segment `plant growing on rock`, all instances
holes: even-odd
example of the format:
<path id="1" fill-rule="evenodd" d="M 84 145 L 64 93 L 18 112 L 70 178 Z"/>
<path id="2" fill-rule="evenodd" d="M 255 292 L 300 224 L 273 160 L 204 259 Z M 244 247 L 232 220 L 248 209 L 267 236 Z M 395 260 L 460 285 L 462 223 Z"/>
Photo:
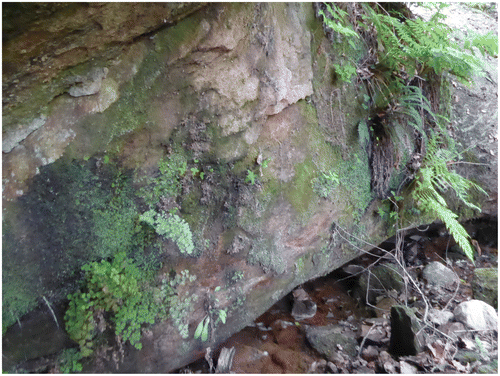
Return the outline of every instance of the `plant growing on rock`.
<path id="1" fill-rule="evenodd" d="M 157 213 L 155 210 L 151 209 L 140 216 L 140 220 L 148 224 L 154 228 L 158 235 L 163 236 L 170 239 L 176 243 L 181 253 L 186 254 L 192 254 L 194 250 L 193 238 L 192 233 L 187 222 L 177 215 L 172 213 Z"/>
<path id="2" fill-rule="evenodd" d="M 86 357 L 91 355 L 95 346 L 94 339 L 97 333 L 105 330 L 107 325 L 105 321 L 104 315 L 111 314 L 116 336 L 140 349 L 141 325 L 146 323 L 153 324 L 157 314 L 159 307 L 154 301 L 152 294 L 145 288 L 144 274 L 126 257 L 125 252 L 117 253 L 112 262 L 104 260 L 87 264 L 81 268 L 85 273 L 85 285 L 81 290 L 68 296 L 70 303 L 65 315 L 66 329 L 71 339 L 79 344 L 82 356 Z"/>
<path id="3" fill-rule="evenodd" d="M 200 322 L 195 330 L 194 339 L 200 338 L 202 342 L 208 341 L 209 337 L 209 326 L 213 332 L 214 326 L 221 322 L 225 325 L 227 314 L 227 309 L 220 309 L 213 307 L 218 303 L 218 299 L 210 295 L 209 298 L 209 304 L 208 313 Z M 221 286 L 217 286 L 214 291 L 215 292 L 219 291 Z M 215 315 L 217 318 L 215 319 Z"/>
<path id="4" fill-rule="evenodd" d="M 247 170 L 247 175 L 245 179 L 245 183 L 251 183 L 249 184 L 254 185 L 255 183 L 255 177 L 256 177 L 254 172 L 248 169 Z"/>
<path id="5" fill-rule="evenodd" d="M 153 324 L 156 319 L 165 319 L 170 317 L 179 328 L 183 326 L 187 336 L 187 326 L 184 322 L 188 315 L 190 303 L 197 298 L 194 294 L 188 298 L 180 298 L 176 290 L 179 286 L 195 280 L 196 276 L 190 276 L 187 270 L 182 272 L 171 280 L 163 280 L 161 287 L 156 287 L 151 284 L 145 272 L 141 271 L 134 262 L 129 259 L 124 252 L 119 252 L 112 261 L 103 260 L 99 262 L 94 262 L 84 265 L 82 269 L 85 273 L 85 282 L 80 290 L 68 296 L 70 303 L 65 315 L 65 321 L 66 329 L 71 339 L 78 343 L 80 350 L 79 354 L 72 354 L 65 363 L 67 367 L 79 369 L 78 362 L 81 358 L 90 356 L 101 341 L 97 336 L 108 328 L 112 328 L 119 343 L 128 341 L 138 349 L 142 349 L 141 338 L 141 329 L 144 324 Z"/>

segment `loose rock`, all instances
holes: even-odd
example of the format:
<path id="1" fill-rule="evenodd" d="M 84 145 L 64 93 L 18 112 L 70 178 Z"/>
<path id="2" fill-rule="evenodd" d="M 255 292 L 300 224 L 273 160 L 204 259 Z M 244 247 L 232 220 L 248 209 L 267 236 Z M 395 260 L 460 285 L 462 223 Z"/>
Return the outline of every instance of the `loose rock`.
<path id="1" fill-rule="evenodd" d="M 427 282 L 430 285 L 438 287 L 445 287 L 452 286 L 456 281 L 457 283 L 457 278 L 455 274 L 452 270 L 448 268 L 438 261 L 435 261 L 430 263 L 424 268 L 423 273 L 423 277 Z"/>
<path id="2" fill-rule="evenodd" d="M 389 352 L 397 356 L 411 355 L 415 355 L 422 350 L 421 349 L 416 333 L 418 332 L 419 328 L 414 312 L 410 309 L 400 305 L 391 307 L 391 334 Z"/>
<path id="3" fill-rule="evenodd" d="M 455 319 L 463 323 L 473 330 L 497 330 L 498 316 L 494 308 L 481 300 L 470 300 L 462 303 L 457 306 L 454 311 Z"/>
<path id="4" fill-rule="evenodd" d="M 308 294 L 301 287 L 293 292 L 294 299 L 294 303 L 291 314 L 294 318 L 298 321 L 314 317 L 317 311 L 317 306 L 312 300 Z"/>
<path id="5" fill-rule="evenodd" d="M 430 321 L 438 326 L 441 326 L 446 324 L 453 319 L 454 316 L 452 312 L 448 311 L 434 309 L 430 309 L 429 312 L 429 319 Z"/>
<path id="6" fill-rule="evenodd" d="M 342 333 L 342 328 L 337 325 L 331 325 L 327 326 L 306 327 L 306 337 L 310 344 L 319 352 L 325 355 L 330 360 L 337 364 L 337 366 L 339 359 L 335 357 L 340 354 L 340 348 L 350 356 L 354 357 L 357 353 L 357 342 L 354 338 Z"/>
<path id="7" fill-rule="evenodd" d="M 474 270 L 474 276 L 471 285 L 473 290 L 473 294 L 474 298 L 485 302 L 490 305 L 494 307 L 498 306 L 498 268 L 479 268 Z"/>

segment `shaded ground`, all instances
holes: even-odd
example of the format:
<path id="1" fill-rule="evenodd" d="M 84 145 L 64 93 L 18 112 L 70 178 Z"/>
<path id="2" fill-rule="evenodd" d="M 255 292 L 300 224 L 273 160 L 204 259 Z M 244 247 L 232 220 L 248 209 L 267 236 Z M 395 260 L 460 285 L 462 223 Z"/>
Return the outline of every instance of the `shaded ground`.
<path id="1" fill-rule="evenodd" d="M 247 327 L 227 340 L 219 349 L 212 349 L 215 366 L 221 347 L 236 348 L 231 370 L 235 373 L 460 373 L 497 373 L 497 331 L 480 332 L 468 330 L 456 321 L 444 326 L 427 327 L 423 331 L 424 350 L 414 356 L 395 358 L 388 354 L 391 327 L 389 310 L 392 302 L 380 298 L 376 307 L 365 305 L 356 293 L 356 278 L 344 278 L 347 274 L 340 269 L 329 275 L 306 283 L 302 286 L 318 306 L 315 317 L 297 322 L 291 314 L 294 296 L 289 294 L 256 320 L 253 326 Z M 460 303 L 473 298 L 472 283 L 475 268 L 497 268 L 496 223 L 478 221 L 467 224 L 467 230 L 478 238 L 481 255 L 477 254 L 475 266 L 458 251 L 452 238 L 440 228 L 436 227 L 415 237 L 420 236 L 417 253 L 408 263 L 408 268 L 415 276 L 431 307 L 450 312 Z M 357 356 L 353 356 L 339 344 L 334 359 L 321 354 L 312 347 L 306 337 L 307 327 L 321 327 L 328 325 L 337 325 L 345 335 L 357 338 Z M 461 280 L 460 284 L 450 287 L 431 287 L 422 280 L 422 269 L 432 261 L 439 261 L 453 269 Z M 209 373 L 210 369 L 206 360 L 202 359 L 178 371 L 182 373 Z M 426 307 L 415 290 L 410 288 L 408 306 L 415 307 L 418 311 L 417 317 L 422 318 Z M 349 264 L 365 268 L 378 258 L 374 256 L 365 255 Z M 391 241 L 383 245 L 390 249 Z"/>

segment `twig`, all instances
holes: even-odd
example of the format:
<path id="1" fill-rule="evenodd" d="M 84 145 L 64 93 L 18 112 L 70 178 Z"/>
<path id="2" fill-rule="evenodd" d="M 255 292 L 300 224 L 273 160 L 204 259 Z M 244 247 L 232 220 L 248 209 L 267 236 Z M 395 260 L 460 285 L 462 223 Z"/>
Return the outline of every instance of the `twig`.
<path id="1" fill-rule="evenodd" d="M 58 328 L 58 329 L 60 328 L 55 314 L 51 307 L 49 302 L 48 301 L 45 296 L 42 296 L 42 297 L 47 305 L 51 313 Z"/>
<path id="2" fill-rule="evenodd" d="M 364 336 L 359 348 L 358 353 L 358 357 L 360 357 L 362 352 L 363 347 L 367 338 L 371 332 L 375 327 L 379 325 L 378 323 L 374 323 L 370 328 L 367 334 Z"/>

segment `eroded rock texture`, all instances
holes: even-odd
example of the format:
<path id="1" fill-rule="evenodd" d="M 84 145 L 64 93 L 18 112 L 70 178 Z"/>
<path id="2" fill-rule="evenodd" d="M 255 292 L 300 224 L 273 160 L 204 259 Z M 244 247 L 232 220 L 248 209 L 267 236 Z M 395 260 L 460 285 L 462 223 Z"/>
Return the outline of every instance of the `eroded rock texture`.
<path id="1" fill-rule="evenodd" d="M 48 298 L 54 305 L 64 303 L 66 294 L 76 290 L 80 266 L 89 261 L 113 256 L 121 248 L 144 266 L 152 253 L 161 264 L 158 280 L 187 270 L 197 281 L 178 287 L 179 300 L 169 319 L 142 332 L 142 351 L 126 346 L 124 360 L 117 365 L 103 356 L 87 366 L 89 372 L 169 372 L 203 356 L 207 345 L 213 348 L 267 310 L 273 303 L 305 281 L 327 273 L 359 255 L 362 250 L 386 237 L 388 229 L 377 212 L 382 194 L 402 181 L 390 179 L 392 170 L 383 169 L 377 195 L 372 191 L 372 174 L 368 152 L 358 141 L 358 124 L 370 114 L 362 107 L 364 88 L 332 80 L 332 66 L 344 53 L 360 59 L 366 47 L 350 50 L 345 40 L 334 45 L 327 39 L 310 3 L 208 4 L 74 3 L 65 5 L 4 5 L 3 100 L 3 307 L 10 324 Z M 153 246 L 143 244 L 155 236 L 138 218 L 149 206 L 164 214 L 174 210 L 189 224 L 195 248 L 191 255 L 182 254 L 175 242 L 164 238 Z M 218 323 L 205 343 L 193 338 L 195 329 L 213 303 L 228 314 L 226 324 Z M 378 152 L 379 157 L 396 165 L 390 167 L 402 174 L 406 161 Z M 319 187 L 317 177 L 335 172 L 338 183 Z M 22 359 L 12 351 L 3 358 L 14 364 Z M 409 133 L 401 136 L 407 148 L 414 148 Z M 326 199 L 317 194 L 319 188 L 328 193 Z"/>

